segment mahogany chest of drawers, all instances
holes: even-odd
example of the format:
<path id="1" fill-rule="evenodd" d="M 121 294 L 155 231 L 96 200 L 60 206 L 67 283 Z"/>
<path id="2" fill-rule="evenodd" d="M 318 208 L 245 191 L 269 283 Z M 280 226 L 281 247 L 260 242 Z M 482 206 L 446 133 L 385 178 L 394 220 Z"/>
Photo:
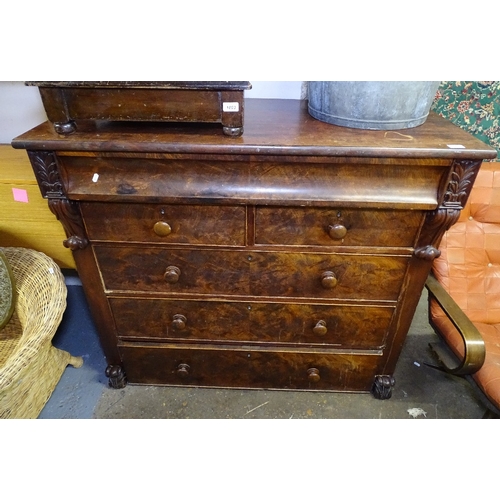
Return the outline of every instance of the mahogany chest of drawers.
<path id="1" fill-rule="evenodd" d="M 424 125 L 403 132 L 363 131 L 338 127 L 310 118 L 304 101 L 250 99 L 245 104 L 245 134 L 240 137 L 228 137 L 214 124 L 89 123 L 70 136 L 57 135 L 50 123 L 44 123 L 14 140 L 13 147 L 27 150 L 42 193 L 67 233 L 64 245 L 71 248 L 106 355 L 111 386 L 122 387 L 125 383 L 144 384 L 362 392 L 371 392 L 378 398 L 390 398 L 395 366 L 443 232 L 454 223 L 467 198 L 482 160 L 495 157 L 495 151 L 433 113 Z"/>

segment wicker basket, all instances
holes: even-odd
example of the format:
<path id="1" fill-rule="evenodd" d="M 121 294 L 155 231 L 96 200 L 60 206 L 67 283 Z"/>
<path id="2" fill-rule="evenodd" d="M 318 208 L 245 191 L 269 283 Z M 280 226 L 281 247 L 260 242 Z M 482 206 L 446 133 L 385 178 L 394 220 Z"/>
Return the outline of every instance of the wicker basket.
<path id="1" fill-rule="evenodd" d="M 52 339 L 61 321 L 66 305 L 67 289 L 60 269 L 51 258 L 42 253 L 29 249 L 8 247 L 2 249 L 10 263 L 16 283 L 17 301 L 14 313 L 10 321 L 0 332 L 0 418 L 36 418 L 48 400 L 68 364 L 79 367 L 84 363 L 81 357 L 73 357 L 68 352 L 55 348 L 52 344 Z"/>

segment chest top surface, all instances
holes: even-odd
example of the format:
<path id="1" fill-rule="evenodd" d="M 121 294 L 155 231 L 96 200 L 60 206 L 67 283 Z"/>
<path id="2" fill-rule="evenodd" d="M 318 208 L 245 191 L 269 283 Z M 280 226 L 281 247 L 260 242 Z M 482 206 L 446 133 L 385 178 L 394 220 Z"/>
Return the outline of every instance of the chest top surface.
<path id="1" fill-rule="evenodd" d="M 112 122 L 84 123 L 75 134 L 68 136 L 58 135 L 47 121 L 11 141 L 14 148 L 21 149 L 65 151 L 132 152 L 186 154 L 197 154 L 327 156 L 425 158 L 429 157 L 447 159 L 459 158 L 478 159 L 496 158 L 496 151 L 450 122 L 431 112 L 426 122 L 419 127 L 397 131 L 367 131 L 336 126 L 316 120 L 307 113 L 307 101 L 271 99 L 246 99 L 245 104 L 245 133 L 239 137 L 226 137 L 218 126 L 211 124 L 158 123 L 154 124 L 118 123 Z"/>

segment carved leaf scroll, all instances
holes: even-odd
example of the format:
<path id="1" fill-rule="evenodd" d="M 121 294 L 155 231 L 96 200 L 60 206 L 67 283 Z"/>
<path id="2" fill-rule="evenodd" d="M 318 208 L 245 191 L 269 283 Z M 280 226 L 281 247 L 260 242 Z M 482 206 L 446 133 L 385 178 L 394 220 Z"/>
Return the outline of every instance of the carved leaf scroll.
<path id="1" fill-rule="evenodd" d="M 462 161 L 458 162 L 455 162 L 451 175 L 449 184 L 443 200 L 443 207 L 463 209 L 466 203 L 481 162 L 473 161 Z"/>
<path id="2" fill-rule="evenodd" d="M 73 250 L 84 249 L 88 244 L 82 219 L 80 213 L 76 204 L 66 198 L 60 177 L 56 158 L 53 152 L 41 151 L 28 151 L 28 153 L 34 173 L 43 196 L 48 199 L 48 204 L 50 209 L 63 226 L 68 238 L 63 242 L 64 246 Z"/>
<path id="3" fill-rule="evenodd" d="M 62 183 L 60 179 L 57 163 L 54 154 L 50 152 L 40 151 L 28 151 L 28 155 L 30 159 L 34 173 L 43 196 L 47 198 L 58 197 L 64 196 Z"/>
<path id="4" fill-rule="evenodd" d="M 431 261 L 440 256 L 438 248 L 444 233 L 458 220 L 461 211 L 465 206 L 482 161 L 464 160 L 460 160 L 454 162 L 447 187 L 443 199 L 441 206 L 432 212 L 428 212 L 424 227 L 417 246 L 414 253 L 416 257 L 426 260 Z"/>

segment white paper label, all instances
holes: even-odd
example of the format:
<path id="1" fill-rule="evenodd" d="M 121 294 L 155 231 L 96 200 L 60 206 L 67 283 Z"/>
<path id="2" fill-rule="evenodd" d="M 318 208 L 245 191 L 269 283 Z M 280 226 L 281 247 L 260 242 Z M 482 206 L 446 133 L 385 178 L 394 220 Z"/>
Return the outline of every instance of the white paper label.
<path id="1" fill-rule="evenodd" d="M 447 145 L 448 148 L 455 149 L 465 149 L 465 146 L 458 144 L 450 144 L 452 145 Z"/>
<path id="2" fill-rule="evenodd" d="M 96 183 L 97 182 L 99 178 L 99 174 L 97 173 L 95 173 L 92 178 L 92 182 Z"/>
<path id="3" fill-rule="evenodd" d="M 223 112 L 239 112 L 239 103 L 237 102 L 223 102 Z"/>

